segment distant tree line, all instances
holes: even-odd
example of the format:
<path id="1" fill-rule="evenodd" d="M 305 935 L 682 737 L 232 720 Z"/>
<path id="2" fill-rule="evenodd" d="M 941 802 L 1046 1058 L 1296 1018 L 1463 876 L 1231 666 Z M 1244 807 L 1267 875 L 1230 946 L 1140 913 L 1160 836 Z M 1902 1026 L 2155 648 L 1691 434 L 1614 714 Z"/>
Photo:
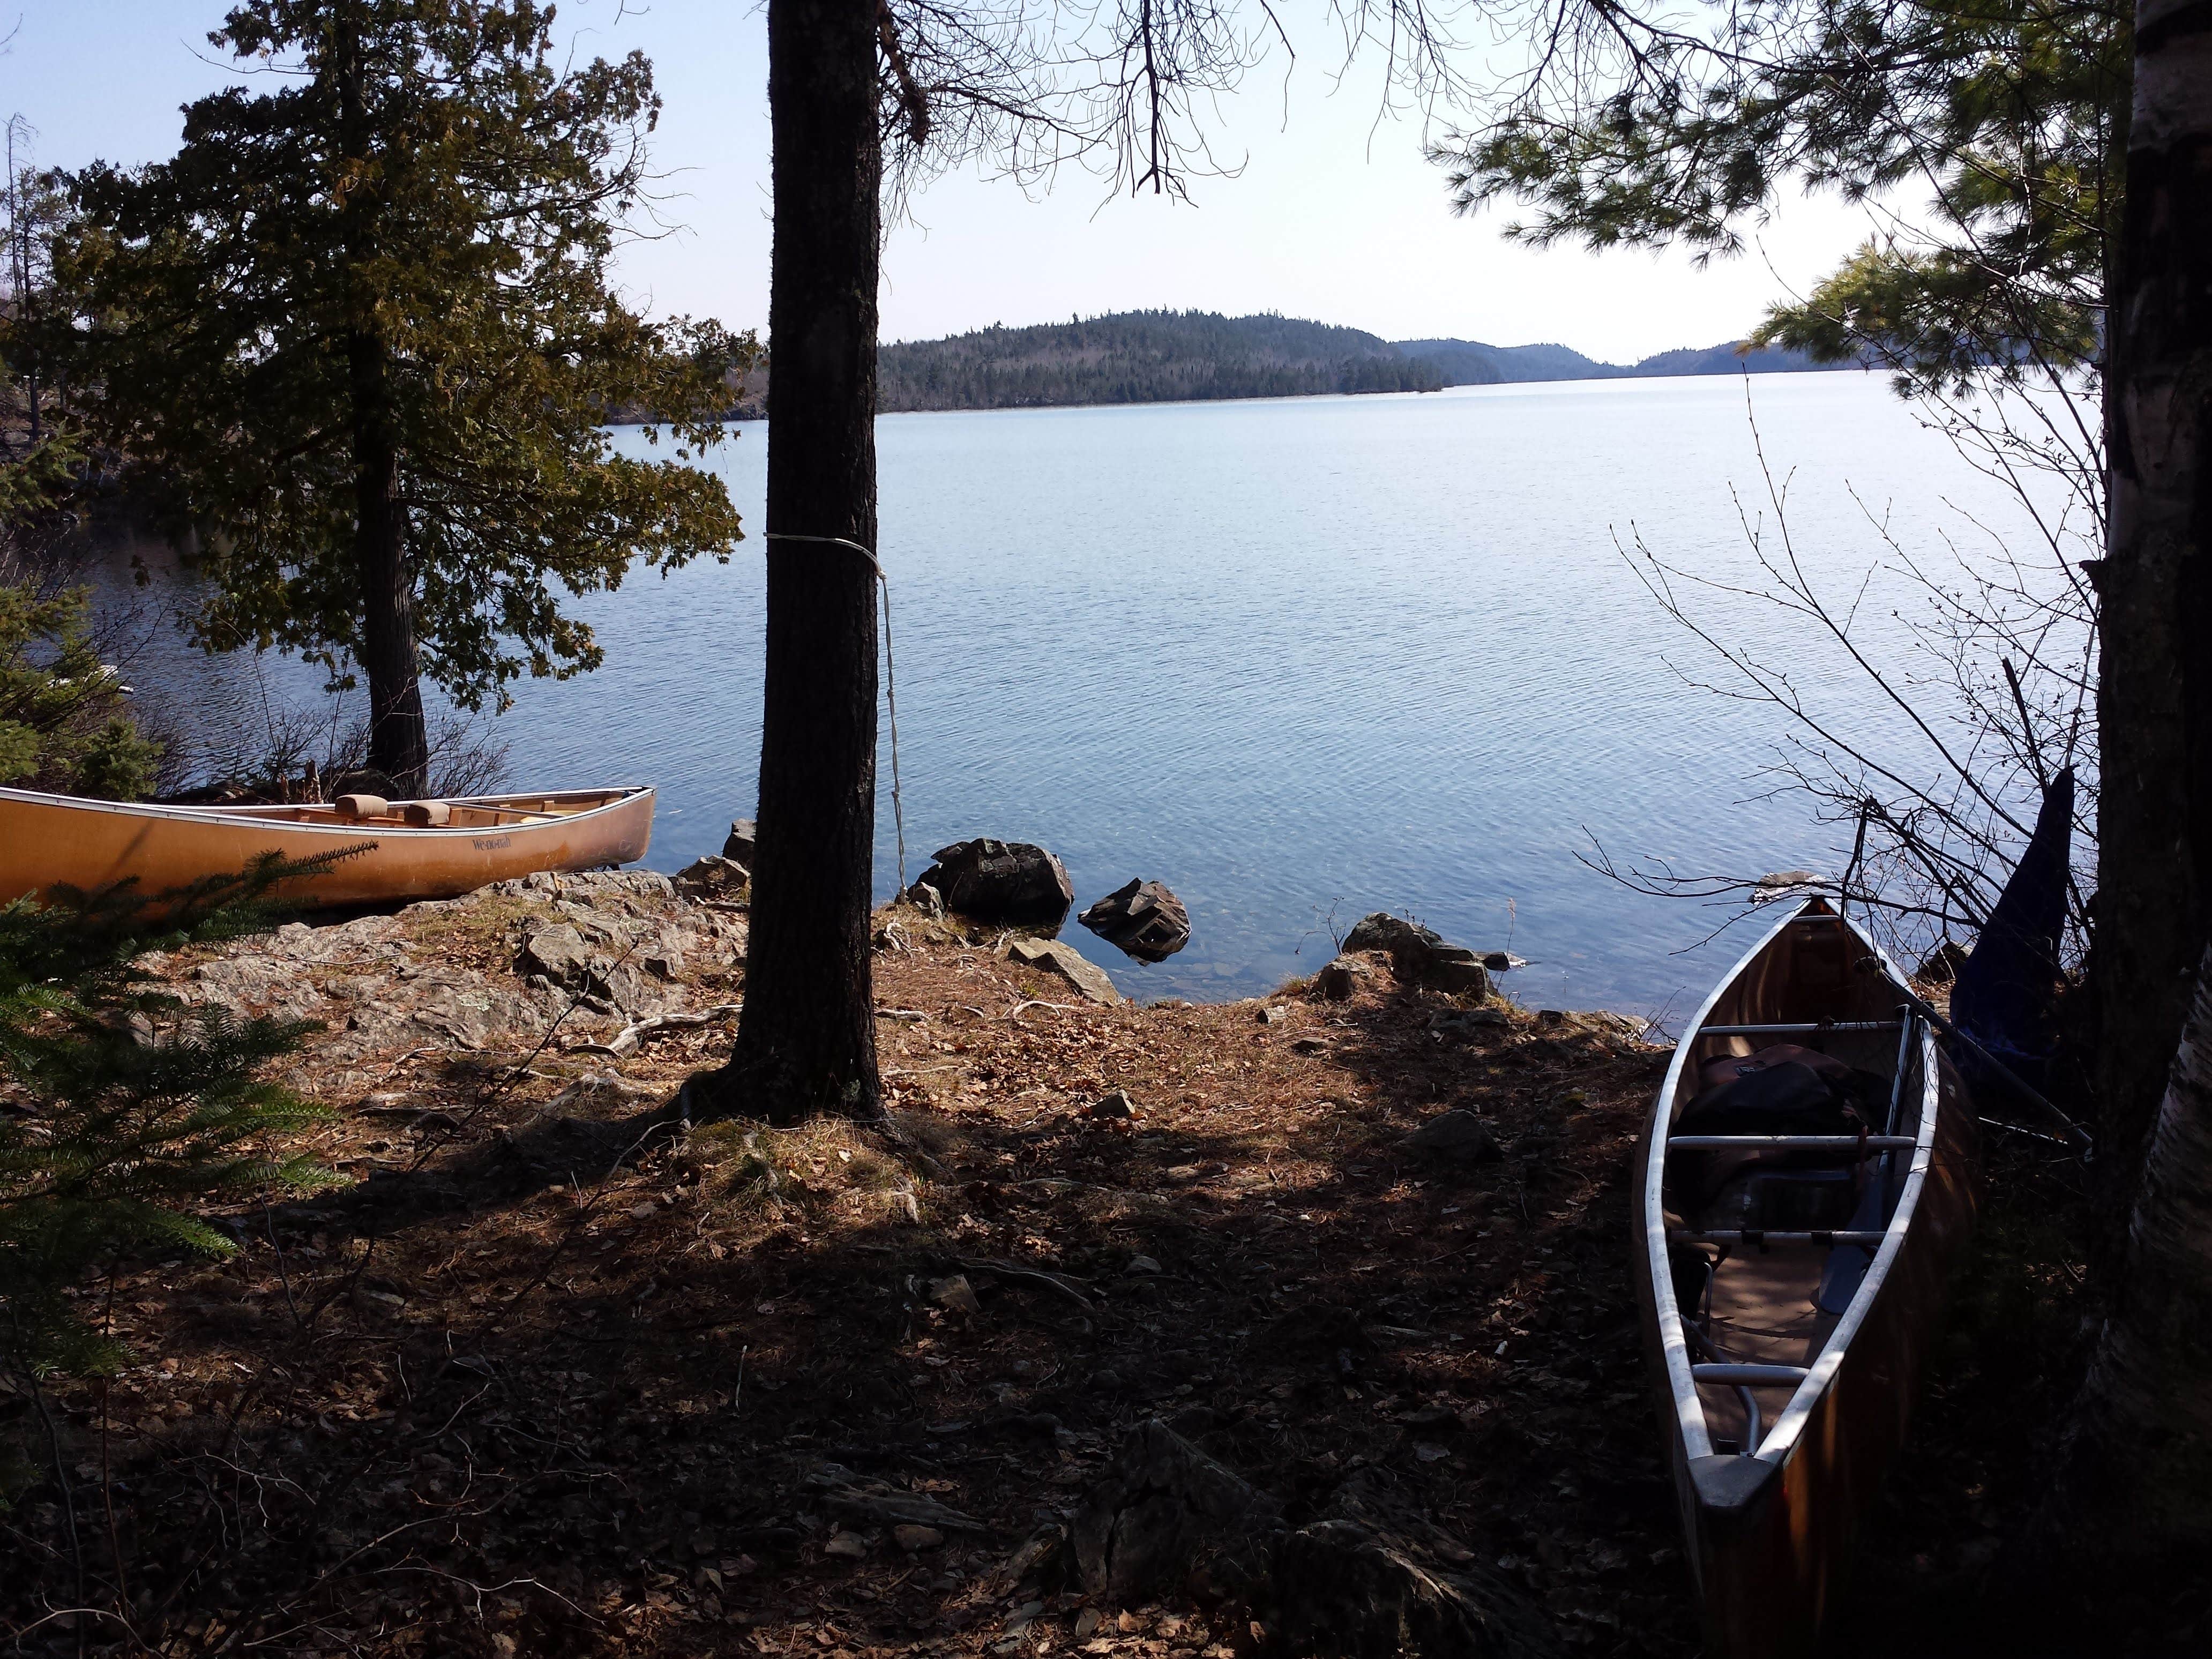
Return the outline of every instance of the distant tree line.
<path id="1" fill-rule="evenodd" d="M 1361 331 L 1269 315 L 1232 319 L 1212 313 L 1154 310 L 1014 329 L 995 326 L 943 340 L 885 345 L 880 354 L 878 407 L 883 412 L 1244 398 L 1339 393 L 1434 392 L 1446 384 L 1439 368 Z"/>

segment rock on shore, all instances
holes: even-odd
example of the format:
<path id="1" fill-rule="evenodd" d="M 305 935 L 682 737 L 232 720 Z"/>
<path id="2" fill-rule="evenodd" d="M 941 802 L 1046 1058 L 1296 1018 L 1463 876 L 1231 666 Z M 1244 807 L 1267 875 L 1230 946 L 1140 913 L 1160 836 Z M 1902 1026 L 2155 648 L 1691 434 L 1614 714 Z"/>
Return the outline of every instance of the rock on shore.
<path id="1" fill-rule="evenodd" d="M 1395 979 L 1456 994 L 1482 998 L 1490 993 L 1489 971 L 1483 955 L 1466 947 L 1449 945 L 1432 930 L 1408 920 L 1378 912 L 1364 917 L 1345 936 L 1338 960 L 1316 975 L 1316 989 L 1326 1000 L 1340 1000 L 1351 994 L 1351 977 L 1357 970 L 1356 957 L 1370 953 L 1388 956 Z"/>
<path id="2" fill-rule="evenodd" d="M 292 924 L 222 946 L 140 958 L 187 1004 L 324 1024 L 294 1085 L 326 1100 L 354 1099 L 380 1083 L 389 1055 L 416 1049 L 502 1050 L 534 1045 L 557 1018 L 562 1032 L 588 1040 L 658 1014 L 688 1011 L 702 999 L 683 978 L 741 962 L 747 936 L 744 917 L 681 899 L 668 877 L 652 871 L 537 873 L 462 896 L 330 925 Z"/>

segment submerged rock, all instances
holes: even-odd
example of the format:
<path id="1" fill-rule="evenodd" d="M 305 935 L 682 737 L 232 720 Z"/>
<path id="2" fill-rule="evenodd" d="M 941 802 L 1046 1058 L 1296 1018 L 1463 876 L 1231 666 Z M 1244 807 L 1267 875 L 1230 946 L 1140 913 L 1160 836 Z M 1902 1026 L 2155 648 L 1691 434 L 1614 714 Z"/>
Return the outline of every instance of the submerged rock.
<path id="1" fill-rule="evenodd" d="M 1133 958 L 1155 963 L 1180 951 L 1189 941 L 1191 928 L 1188 911 L 1181 901 L 1161 883 L 1135 879 L 1095 902 L 1078 917 L 1080 923 Z"/>
<path id="2" fill-rule="evenodd" d="M 950 909 L 977 921 L 1024 927 L 1050 935 L 1058 932 L 1073 902 L 1073 889 L 1063 865 L 1051 852 L 1036 845 L 980 838 L 955 843 L 939 850 L 917 882 L 937 889 Z"/>

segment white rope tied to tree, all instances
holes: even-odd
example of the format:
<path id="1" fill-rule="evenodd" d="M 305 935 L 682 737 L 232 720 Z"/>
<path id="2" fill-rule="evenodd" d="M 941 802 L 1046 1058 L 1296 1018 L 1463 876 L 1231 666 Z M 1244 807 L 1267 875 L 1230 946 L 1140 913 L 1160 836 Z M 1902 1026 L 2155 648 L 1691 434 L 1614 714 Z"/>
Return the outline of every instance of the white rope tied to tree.
<path id="1" fill-rule="evenodd" d="M 894 811 L 899 890 L 902 895 L 907 886 L 896 700 L 896 680 L 888 578 L 875 554 L 864 545 L 846 538 L 773 532 L 764 533 L 764 540 L 817 544 L 842 547 L 865 557 L 878 580 L 882 595 L 886 695 L 890 726 L 892 779 L 891 793 Z"/>

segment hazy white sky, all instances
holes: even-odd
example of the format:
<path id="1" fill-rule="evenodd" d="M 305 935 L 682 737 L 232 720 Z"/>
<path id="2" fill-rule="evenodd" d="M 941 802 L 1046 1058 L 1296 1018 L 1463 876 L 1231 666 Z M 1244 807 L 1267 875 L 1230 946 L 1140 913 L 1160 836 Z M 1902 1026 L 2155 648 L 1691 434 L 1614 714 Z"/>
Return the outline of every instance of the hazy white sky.
<path id="1" fill-rule="evenodd" d="M 955 176 L 932 184 L 888 247 L 882 322 L 885 338 L 925 338 L 997 322 L 1012 325 L 1145 307 L 1279 312 L 1367 329 L 1391 339 L 1449 335 L 1507 344 L 1554 340 L 1613 362 L 1740 337 L 1773 297 L 1816 279 L 1868 234 L 1861 212 L 1829 200 L 1792 201 L 1743 258 L 1698 270 L 1683 256 L 1522 250 L 1501 240 L 1499 216 L 1454 218 L 1441 172 L 1424 161 L 1417 121 L 1377 118 L 1377 88 L 1370 76 L 1335 82 L 1326 37 L 1316 30 L 1285 83 L 1279 54 L 1220 109 L 1219 155 L 1244 161 L 1240 177 L 1198 181 L 1194 203 L 1109 198 L 1103 181 L 1073 169 L 1036 201 L 1007 184 Z M 764 324 L 769 238 L 764 21 L 750 0 L 566 0 L 560 19 L 586 53 L 646 51 L 667 103 L 653 157 L 672 175 L 665 214 L 684 229 L 624 254 L 624 279 L 659 309 L 716 315 L 736 327 Z M 0 0 L 0 27 L 21 19 L 0 70 L 0 114 L 20 112 L 37 130 L 37 160 L 46 164 L 153 161 L 174 149 L 181 104 L 228 78 L 204 41 L 227 8 L 217 0 Z"/>

